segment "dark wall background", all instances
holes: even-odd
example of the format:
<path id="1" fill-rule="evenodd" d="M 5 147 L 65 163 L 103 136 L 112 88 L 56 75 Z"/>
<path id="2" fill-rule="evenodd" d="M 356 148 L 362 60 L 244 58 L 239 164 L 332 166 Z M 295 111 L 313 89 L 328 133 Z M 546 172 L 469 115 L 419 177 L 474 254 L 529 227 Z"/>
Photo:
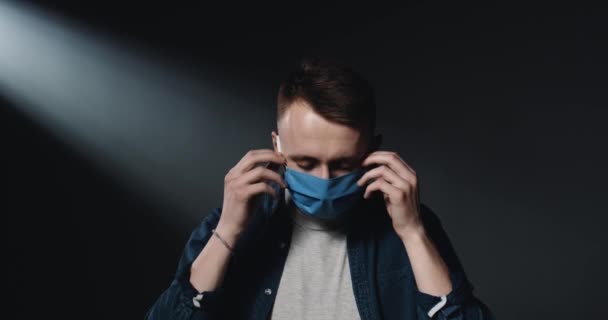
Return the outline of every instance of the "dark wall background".
<path id="1" fill-rule="evenodd" d="M 2 182 L 7 188 L 2 200 L 3 238 L 8 247 L 6 281 L 12 292 L 8 310 L 25 319 L 49 313 L 71 318 L 123 319 L 141 316 L 170 281 L 183 246 L 190 232 L 210 208 L 221 204 L 223 174 L 250 148 L 270 148 L 270 131 L 274 129 L 274 97 L 279 80 L 299 57 L 315 54 L 338 58 L 351 64 L 373 82 L 378 95 L 378 126 L 385 138 L 385 148 L 398 151 L 420 174 L 423 200 L 440 216 L 475 287 L 475 292 L 502 319 L 571 319 L 603 315 L 606 259 L 602 249 L 608 207 L 605 203 L 607 168 L 606 51 L 607 15 L 597 9 L 521 5 L 463 6 L 411 3 L 401 6 L 301 3 L 297 6 L 207 5 L 190 6 L 102 4 L 72 5 L 62 1 L 37 6 L 149 52 L 166 64 L 177 64 L 199 70 L 212 65 L 226 90 L 246 102 L 228 110 L 220 104 L 200 106 L 214 110 L 205 121 L 218 123 L 218 134 L 199 136 L 184 147 L 203 150 L 195 167 L 204 174 L 206 191 L 200 193 L 200 210 L 183 210 L 123 183 L 25 114 L 20 103 L 0 94 L 0 127 L 2 131 Z M 198 190 L 189 189 L 187 200 L 198 197 Z M 185 168 L 174 174 L 189 174 Z"/>

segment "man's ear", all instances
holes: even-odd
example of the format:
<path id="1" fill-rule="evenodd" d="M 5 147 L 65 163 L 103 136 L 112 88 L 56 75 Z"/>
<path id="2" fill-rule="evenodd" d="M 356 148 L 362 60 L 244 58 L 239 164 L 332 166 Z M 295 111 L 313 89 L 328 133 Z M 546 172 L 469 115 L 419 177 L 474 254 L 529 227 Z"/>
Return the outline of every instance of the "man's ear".
<path id="1" fill-rule="evenodd" d="M 271 134 L 272 139 L 273 147 L 275 151 L 275 152 L 279 152 L 277 142 L 278 134 L 274 131 L 272 131 Z"/>

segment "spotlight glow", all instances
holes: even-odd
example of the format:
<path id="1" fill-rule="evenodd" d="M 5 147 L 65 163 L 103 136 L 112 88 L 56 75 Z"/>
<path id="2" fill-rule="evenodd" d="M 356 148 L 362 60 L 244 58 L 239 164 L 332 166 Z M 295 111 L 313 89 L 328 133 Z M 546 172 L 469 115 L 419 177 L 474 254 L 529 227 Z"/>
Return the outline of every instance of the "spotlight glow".
<path id="1" fill-rule="evenodd" d="M 209 181 L 220 182 L 223 173 L 217 170 L 211 173 L 201 165 L 218 157 L 204 151 L 221 149 L 218 132 L 228 129 L 219 124 L 232 122 L 235 127 L 240 125 L 232 120 L 234 108 L 243 109 L 244 101 L 239 101 L 233 95 L 222 94 L 218 82 L 204 83 L 178 66 L 152 58 L 131 47 L 120 45 L 113 39 L 93 32 L 59 17 L 32 7 L 3 2 L 0 5 L 0 93 L 20 106 L 24 112 L 55 135 L 124 183 L 174 207 L 178 211 L 189 213 L 191 219 L 200 219 L 203 203 L 216 203 L 221 191 L 218 186 L 211 190 Z"/>

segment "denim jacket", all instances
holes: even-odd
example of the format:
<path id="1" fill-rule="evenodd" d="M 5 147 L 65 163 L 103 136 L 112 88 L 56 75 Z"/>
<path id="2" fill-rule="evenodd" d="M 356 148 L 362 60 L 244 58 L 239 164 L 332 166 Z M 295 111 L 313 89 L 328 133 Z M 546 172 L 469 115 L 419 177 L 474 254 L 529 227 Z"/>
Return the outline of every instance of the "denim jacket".
<path id="1" fill-rule="evenodd" d="M 395 232 L 381 197 L 373 197 L 358 204 L 350 213 L 347 237 L 347 252 L 356 305 L 362 320 L 383 319 L 405 320 L 422 319 L 447 319 L 470 320 L 495 319 L 486 305 L 473 295 L 473 288 L 437 216 L 425 204 L 421 205 L 420 215 L 428 237 L 432 240 L 448 267 L 452 284 L 452 291 L 444 299 L 418 291 L 408 256 L 402 241 Z M 172 282 L 147 312 L 145 319 L 153 320 L 164 319 L 269 319 L 290 245 L 292 225 L 281 201 L 274 201 L 271 196 L 264 195 L 246 230 L 236 243 L 221 285 L 213 291 L 197 292 L 189 282 L 190 267 L 209 239 L 220 218 L 221 208 L 214 209 L 193 232 L 185 247 Z"/>

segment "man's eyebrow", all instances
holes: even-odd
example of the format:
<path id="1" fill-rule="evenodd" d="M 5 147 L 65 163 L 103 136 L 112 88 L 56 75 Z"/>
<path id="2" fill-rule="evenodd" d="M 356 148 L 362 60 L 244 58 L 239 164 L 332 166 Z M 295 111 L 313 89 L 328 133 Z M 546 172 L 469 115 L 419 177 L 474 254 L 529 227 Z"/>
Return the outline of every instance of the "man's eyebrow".
<path id="1" fill-rule="evenodd" d="M 297 155 L 290 155 L 289 157 L 295 161 L 318 161 L 320 160 L 311 156 L 305 155 L 299 155 L 295 154 Z"/>
<path id="2" fill-rule="evenodd" d="M 299 155 L 295 154 L 297 155 L 290 155 L 290 158 L 295 161 L 314 161 L 319 162 L 319 159 L 316 158 L 311 156 L 305 155 Z M 342 156 L 344 157 L 340 157 L 333 159 L 332 158 L 329 162 L 335 163 L 340 162 L 352 162 L 358 160 L 357 156 Z"/>

